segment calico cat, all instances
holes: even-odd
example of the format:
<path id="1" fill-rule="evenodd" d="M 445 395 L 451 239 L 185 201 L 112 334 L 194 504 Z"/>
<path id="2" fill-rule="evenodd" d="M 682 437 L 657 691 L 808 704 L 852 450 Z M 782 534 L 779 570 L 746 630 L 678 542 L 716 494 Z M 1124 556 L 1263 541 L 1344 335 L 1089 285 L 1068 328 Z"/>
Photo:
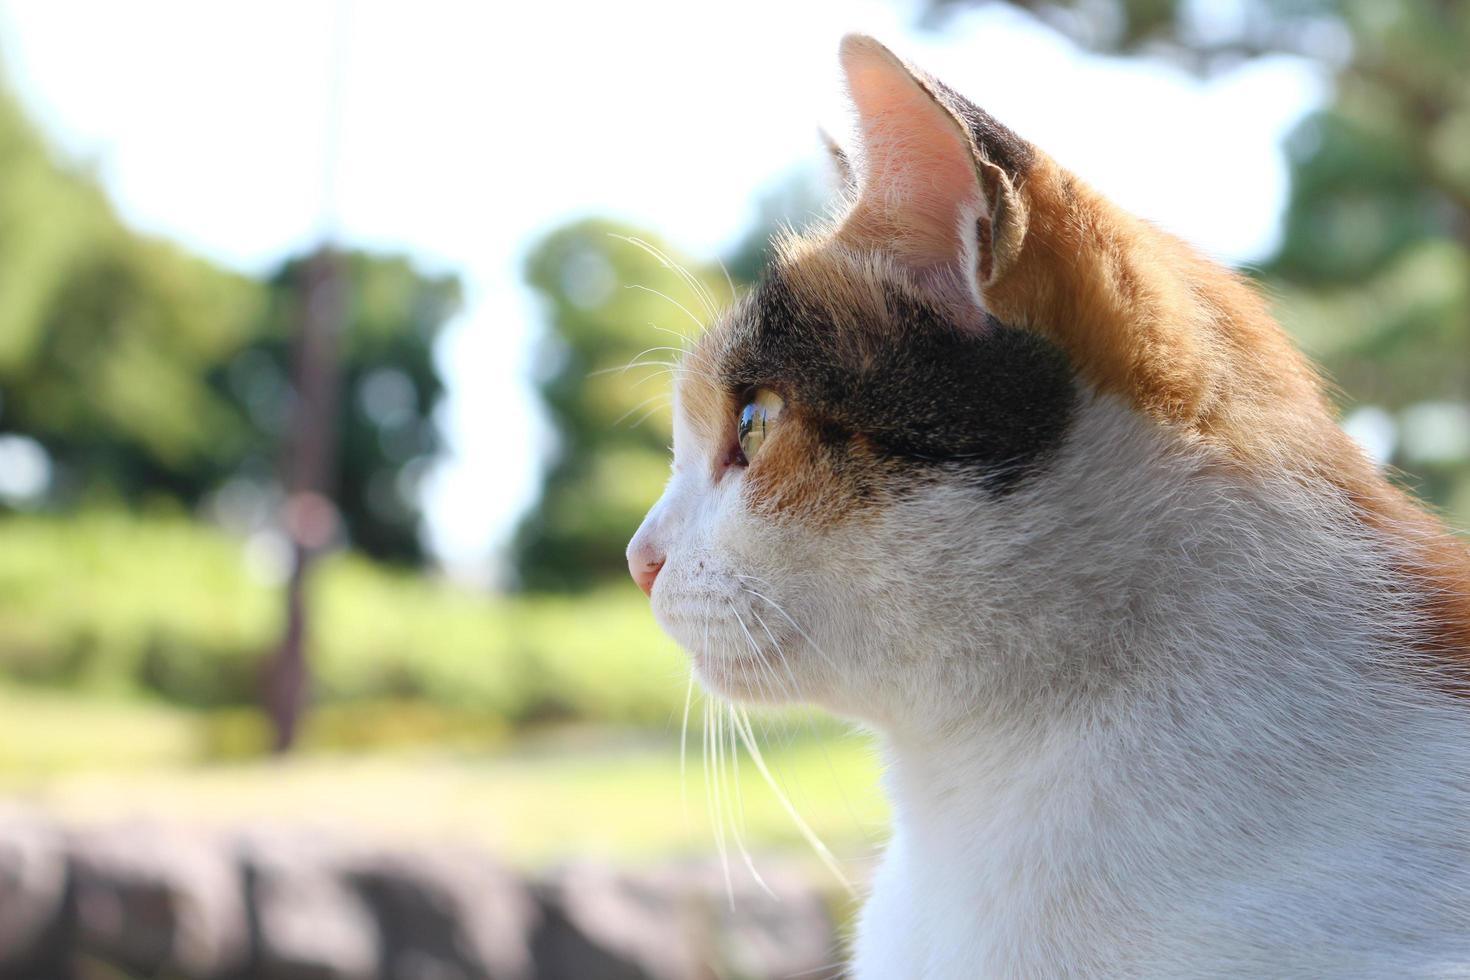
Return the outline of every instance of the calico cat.
<path id="1" fill-rule="evenodd" d="M 852 967 L 856 977 L 1470 977 L 1470 560 L 1438 522 L 1383 478 L 1334 421 L 1317 375 L 1274 323 L 1252 287 L 1163 232 L 1121 211 L 975 105 L 865 36 L 847 37 L 840 51 L 861 134 L 845 213 L 820 233 L 782 238 L 766 276 L 689 350 L 677 375 L 674 474 L 627 550 L 631 572 L 707 687 L 736 700 L 806 700 L 867 723 L 883 744 L 895 829 L 859 921 Z"/>

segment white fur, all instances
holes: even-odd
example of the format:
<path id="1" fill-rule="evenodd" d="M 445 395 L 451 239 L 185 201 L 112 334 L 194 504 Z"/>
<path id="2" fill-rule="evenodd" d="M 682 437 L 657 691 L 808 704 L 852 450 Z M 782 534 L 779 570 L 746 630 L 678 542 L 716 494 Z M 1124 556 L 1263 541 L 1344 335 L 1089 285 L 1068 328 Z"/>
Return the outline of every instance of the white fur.
<path id="1" fill-rule="evenodd" d="M 733 697 L 813 701 L 872 725 L 884 744 L 896 828 L 859 926 L 853 966 L 857 979 L 1004 977 L 1470 977 L 1470 704 L 1439 692 L 1413 659 L 1415 593 L 1395 573 L 1392 543 L 1363 529 L 1329 489 L 1240 474 L 1108 398 L 1088 396 L 1050 469 L 999 499 L 954 479 L 820 531 L 755 517 L 745 505 L 738 468 L 715 474 L 713 452 L 677 422 L 675 475 L 633 543 L 668 555 L 651 597 L 659 622 L 690 651 L 704 683 Z"/>

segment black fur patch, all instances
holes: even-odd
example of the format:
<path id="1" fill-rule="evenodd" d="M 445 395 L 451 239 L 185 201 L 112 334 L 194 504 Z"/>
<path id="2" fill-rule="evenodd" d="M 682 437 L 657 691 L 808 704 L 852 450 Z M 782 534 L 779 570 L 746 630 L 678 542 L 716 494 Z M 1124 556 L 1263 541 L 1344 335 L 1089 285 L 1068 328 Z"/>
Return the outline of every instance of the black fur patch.
<path id="1" fill-rule="evenodd" d="M 783 394 L 821 435 L 824 444 L 839 451 L 860 436 L 882 456 L 925 467 L 942 466 L 973 472 L 998 494 L 1010 491 L 1054 454 L 1068 430 L 1077 399 L 1073 374 L 1064 353 L 1037 334 L 991 321 L 983 331 L 958 329 L 933 308 L 893 288 L 886 293 L 884 311 L 834 313 L 800 302 L 776 271 L 756 289 L 742 325 L 725 351 L 723 369 L 732 393 L 737 396 L 754 387 L 770 387 Z"/>

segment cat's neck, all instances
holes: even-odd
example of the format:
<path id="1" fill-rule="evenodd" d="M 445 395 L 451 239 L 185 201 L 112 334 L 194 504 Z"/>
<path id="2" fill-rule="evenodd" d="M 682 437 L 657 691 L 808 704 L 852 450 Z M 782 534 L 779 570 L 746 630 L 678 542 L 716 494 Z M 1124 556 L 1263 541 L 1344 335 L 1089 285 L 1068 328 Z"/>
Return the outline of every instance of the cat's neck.
<path id="1" fill-rule="evenodd" d="M 933 679 L 929 701 L 908 701 L 880 725 L 896 832 L 868 918 L 901 917 L 903 903 L 927 896 L 932 909 L 950 898 L 961 917 L 942 930 L 951 938 L 903 955 L 938 957 L 969 929 L 977 938 L 963 953 L 999 972 L 1027 974 L 1023 959 L 989 959 L 994 951 L 1067 947 L 1105 976 L 1125 972 L 1127 952 L 1162 940 L 1206 943 L 1213 927 L 1209 910 L 1232 900 L 1230 881 L 1245 880 L 1269 909 L 1322 870 L 1321 895 L 1294 919 L 1231 922 L 1231 942 L 1292 942 L 1290 929 L 1308 930 L 1330 901 L 1347 875 L 1377 881 L 1428 837 L 1458 824 L 1466 788 L 1447 785 L 1470 749 L 1463 708 L 1415 675 L 1412 646 L 1413 597 L 1394 593 L 1391 554 L 1348 523 L 1311 518 L 1294 500 L 1269 501 L 1206 487 L 1189 503 L 1187 520 L 1159 515 L 1130 535 L 1059 515 L 1048 534 L 1075 534 L 1056 553 L 1091 556 L 1091 569 L 1032 565 L 1036 578 L 1015 585 L 1031 602 L 997 607 L 978 619 L 972 647 L 929 658 L 951 674 Z M 1092 536 L 1139 550 L 1135 555 L 1087 550 Z M 1111 588 L 1089 587 L 1076 576 L 1105 577 Z"/>
<path id="2" fill-rule="evenodd" d="M 888 732 L 883 738 L 895 830 L 861 934 L 877 949 L 898 949 L 904 961 L 928 963 L 924 976 L 1041 975 L 1060 950 L 1079 976 L 1154 975 L 1142 957 L 1178 963 L 1217 942 L 1226 947 L 1286 948 L 1325 927 L 1372 929 L 1380 948 L 1395 929 L 1409 937 L 1419 928 L 1454 936 L 1453 923 L 1397 922 L 1381 909 L 1333 908 L 1341 896 L 1376 887 L 1414 909 L 1421 884 L 1405 871 L 1469 843 L 1459 825 L 1470 800 L 1454 782 L 1470 742 L 1450 711 L 1415 705 L 1406 688 L 1385 700 L 1303 683 L 1294 691 L 1270 691 L 1267 680 L 1250 691 L 1152 690 L 1082 713 Z M 923 901 L 934 919 L 905 924 L 903 907 Z M 1220 918 L 1235 900 L 1247 903 L 1243 911 Z M 904 930 L 930 939 L 897 940 Z M 1272 964 L 1263 958 L 1258 975 L 1270 975 Z M 1345 967 L 1325 964 L 1323 976 Z"/>

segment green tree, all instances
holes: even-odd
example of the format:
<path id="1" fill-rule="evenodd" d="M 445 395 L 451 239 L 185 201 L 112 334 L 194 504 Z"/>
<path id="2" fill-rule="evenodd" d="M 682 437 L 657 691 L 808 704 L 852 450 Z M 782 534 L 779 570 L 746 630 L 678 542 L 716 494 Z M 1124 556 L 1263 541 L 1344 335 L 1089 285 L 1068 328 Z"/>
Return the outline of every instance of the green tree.
<path id="1" fill-rule="evenodd" d="M 203 476 L 226 470 L 243 434 L 236 413 L 209 388 L 208 371 L 253 334 L 262 306 L 258 285 L 123 227 L 91 178 L 59 165 L 8 95 L 0 90 L 0 428 L 30 436 L 44 446 L 57 465 L 56 495 L 61 498 L 95 495 L 137 496 L 151 490 L 197 497 Z"/>
<path id="2" fill-rule="evenodd" d="M 422 558 L 417 484 L 443 443 L 432 416 L 444 387 L 433 358 L 433 346 L 443 326 L 459 308 L 462 293 L 456 277 L 425 275 L 404 258 L 352 252 L 345 256 L 346 297 L 345 326 L 339 349 L 338 457 L 334 493 L 352 544 L 379 559 L 414 562 Z M 236 411 L 244 434 L 231 453 L 231 475 L 273 486 L 290 419 L 290 348 L 301 310 L 305 258 L 286 262 L 267 282 L 265 310 L 249 343 L 238 346 L 210 375 L 214 390 Z"/>
<path id="3" fill-rule="evenodd" d="M 9 94 L 0 86 L 0 434 L 26 436 L 45 448 L 55 475 L 44 503 L 59 508 L 90 500 L 135 502 L 160 495 L 193 507 L 230 480 L 243 480 L 271 496 L 291 397 L 286 351 L 299 306 L 300 261 L 288 261 L 264 283 L 229 271 L 123 226 L 92 177 L 57 160 Z M 459 284 L 453 277 L 425 275 L 403 258 L 354 253 L 347 257 L 347 330 L 343 338 L 338 499 L 352 542 L 376 557 L 409 561 L 421 559 L 416 481 L 440 443 L 431 415 L 443 387 L 432 358 L 432 342 L 459 304 Z"/>

